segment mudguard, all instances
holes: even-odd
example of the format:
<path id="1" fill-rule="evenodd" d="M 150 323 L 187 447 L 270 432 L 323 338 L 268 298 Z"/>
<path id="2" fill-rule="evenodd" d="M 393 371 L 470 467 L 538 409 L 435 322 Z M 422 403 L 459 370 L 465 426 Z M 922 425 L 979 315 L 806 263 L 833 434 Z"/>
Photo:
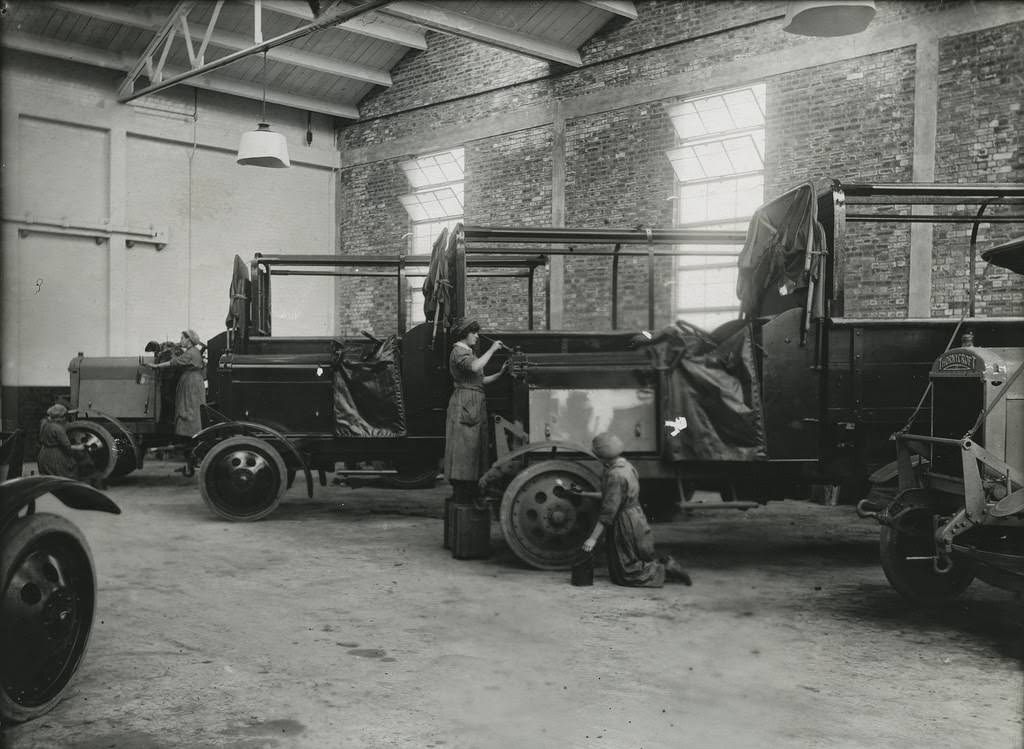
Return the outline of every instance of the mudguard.
<path id="1" fill-rule="evenodd" d="M 311 471 L 307 463 L 293 443 L 280 432 L 268 426 L 252 422 L 234 421 L 214 423 L 191 437 L 191 451 L 209 437 L 223 433 L 227 436 L 234 434 L 257 437 L 261 435 L 270 435 L 281 442 L 296 459 L 303 470 L 306 481 L 308 498 L 313 498 L 313 480 Z"/>
<path id="2" fill-rule="evenodd" d="M 37 498 L 48 493 L 56 497 L 69 508 L 80 510 L 94 510 L 117 514 L 121 513 L 120 508 L 101 491 L 87 484 L 68 478 L 53 476 L 32 476 L 11 479 L 0 484 L 0 529 L 4 528 L 19 515 L 22 509 L 29 505 Z"/>
<path id="3" fill-rule="evenodd" d="M 123 423 L 117 418 L 98 409 L 79 409 L 78 414 L 85 420 L 95 421 L 98 419 L 104 419 L 110 421 L 124 436 L 128 442 L 133 455 L 135 459 L 136 467 L 141 467 L 141 451 L 139 446 L 136 441 L 135 434 Z"/>

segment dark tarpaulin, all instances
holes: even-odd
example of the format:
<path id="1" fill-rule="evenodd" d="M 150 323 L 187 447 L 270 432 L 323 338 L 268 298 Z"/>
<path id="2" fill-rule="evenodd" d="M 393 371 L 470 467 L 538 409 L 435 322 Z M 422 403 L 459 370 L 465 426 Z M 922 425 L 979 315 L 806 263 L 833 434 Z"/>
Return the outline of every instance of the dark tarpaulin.
<path id="1" fill-rule="evenodd" d="M 364 360 L 347 360 L 341 351 L 336 360 L 334 370 L 334 391 L 335 435 L 339 437 L 397 437 L 406 435 L 404 405 L 399 370 L 398 336 L 389 336 Z"/>
<path id="2" fill-rule="evenodd" d="M 766 442 L 753 347 L 751 327 L 745 324 L 736 332 L 717 344 L 701 338 L 678 325 L 665 328 L 654 336 L 648 350 L 655 367 L 662 374 L 661 410 L 666 423 L 683 416 L 687 425 L 674 436 L 666 430 L 662 458 L 669 461 L 698 460 L 758 460 L 767 458 Z"/>
<path id="3" fill-rule="evenodd" d="M 745 243 L 738 262 L 737 295 L 741 302 L 741 311 L 746 318 L 762 315 L 762 302 L 770 289 L 784 296 L 806 290 L 817 277 L 820 253 L 827 248 L 824 229 L 817 220 L 817 189 L 813 183 L 806 183 L 783 194 L 757 209 L 750 222 Z"/>
<path id="4" fill-rule="evenodd" d="M 455 258 L 457 245 L 462 236 L 462 223 L 457 223 L 450 233 L 446 227 L 439 235 L 432 246 L 431 259 L 423 287 L 425 319 L 433 321 L 431 346 L 433 345 L 439 329 L 443 330 L 447 329 L 455 313 L 453 309 L 453 282 L 456 275 L 455 266 Z"/>
<path id="5" fill-rule="evenodd" d="M 225 324 L 231 338 L 241 333 L 240 327 L 248 301 L 250 281 L 247 266 L 238 255 L 234 256 L 232 280 L 229 287 L 229 309 Z"/>
<path id="6" fill-rule="evenodd" d="M 424 298 L 423 309 L 426 320 L 436 319 L 435 315 L 439 307 L 446 308 L 450 307 L 450 284 L 446 252 L 448 245 L 449 231 L 445 226 L 432 245 L 431 258 L 426 276 L 423 283 L 422 290 Z"/>

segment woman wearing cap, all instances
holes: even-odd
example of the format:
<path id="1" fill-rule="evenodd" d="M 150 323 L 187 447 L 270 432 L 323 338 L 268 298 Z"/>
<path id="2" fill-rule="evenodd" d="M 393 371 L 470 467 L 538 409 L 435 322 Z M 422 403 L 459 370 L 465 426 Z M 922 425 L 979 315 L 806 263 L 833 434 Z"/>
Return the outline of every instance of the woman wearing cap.
<path id="1" fill-rule="evenodd" d="M 592 443 L 592 450 L 605 466 L 601 481 L 601 495 L 602 503 L 598 523 L 582 547 L 584 552 L 591 553 L 606 528 L 609 536 L 606 543 L 609 577 L 616 584 L 635 587 L 661 587 L 666 579 L 691 584 L 690 577 L 671 556 L 658 558 L 655 551 L 653 534 L 639 500 L 639 483 L 637 471 L 622 455 L 623 443 L 616 435 L 606 432 L 596 436 Z"/>
<path id="2" fill-rule="evenodd" d="M 182 331 L 180 342 L 181 352 L 167 361 L 152 365 L 155 368 L 176 368 L 182 370 L 176 386 L 175 403 L 175 434 L 190 437 L 202 429 L 200 406 L 205 403 L 204 362 L 200 348 L 201 340 L 193 329 Z"/>
<path id="3" fill-rule="evenodd" d="M 75 479 L 79 479 L 78 461 L 75 456 L 75 452 L 84 452 L 85 446 L 71 443 L 66 433 L 64 425 L 68 408 L 58 402 L 47 409 L 45 419 L 41 422 L 38 438 L 40 449 L 37 459 L 37 468 L 40 475 L 53 475 Z"/>
<path id="4" fill-rule="evenodd" d="M 495 340 L 485 353 L 478 357 L 472 351 L 479 339 L 480 325 L 474 320 L 466 319 L 454 322 L 450 331 L 455 343 L 449 359 L 449 369 L 455 386 L 447 408 L 444 474 L 452 485 L 455 504 L 471 504 L 477 496 L 477 482 L 488 466 L 487 414 L 483 386 L 501 377 L 508 367 L 507 361 L 497 373 L 484 375 L 484 370 L 493 355 L 503 344 Z"/>

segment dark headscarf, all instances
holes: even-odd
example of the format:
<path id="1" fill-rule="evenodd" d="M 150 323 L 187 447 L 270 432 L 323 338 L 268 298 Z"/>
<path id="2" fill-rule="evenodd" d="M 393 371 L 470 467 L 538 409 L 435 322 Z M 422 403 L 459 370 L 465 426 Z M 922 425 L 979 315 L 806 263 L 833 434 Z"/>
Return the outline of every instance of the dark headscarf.
<path id="1" fill-rule="evenodd" d="M 452 323 L 450 330 L 451 341 L 462 341 L 470 332 L 479 332 L 481 328 L 478 322 L 474 319 L 466 317 L 457 320 Z"/>

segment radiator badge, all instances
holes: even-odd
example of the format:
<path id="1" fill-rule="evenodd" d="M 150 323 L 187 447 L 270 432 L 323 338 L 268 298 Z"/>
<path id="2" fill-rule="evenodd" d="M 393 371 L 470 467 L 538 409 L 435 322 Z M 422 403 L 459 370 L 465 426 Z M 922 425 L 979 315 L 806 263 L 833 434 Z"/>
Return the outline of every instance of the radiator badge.
<path id="1" fill-rule="evenodd" d="M 975 355 L 968 353 L 955 351 L 947 353 L 940 357 L 937 368 L 939 371 L 958 370 L 965 370 L 972 371 L 976 369 L 978 360 Z"/>
<path id="2" fill-rule="evenodd" d="M 680 416 L 673 421 L 665 421 L 664 423 L 666 427 L 672 429 L 670 436 L 675 437 L 687 426 L 687 421 L 685 417 Z"/>

